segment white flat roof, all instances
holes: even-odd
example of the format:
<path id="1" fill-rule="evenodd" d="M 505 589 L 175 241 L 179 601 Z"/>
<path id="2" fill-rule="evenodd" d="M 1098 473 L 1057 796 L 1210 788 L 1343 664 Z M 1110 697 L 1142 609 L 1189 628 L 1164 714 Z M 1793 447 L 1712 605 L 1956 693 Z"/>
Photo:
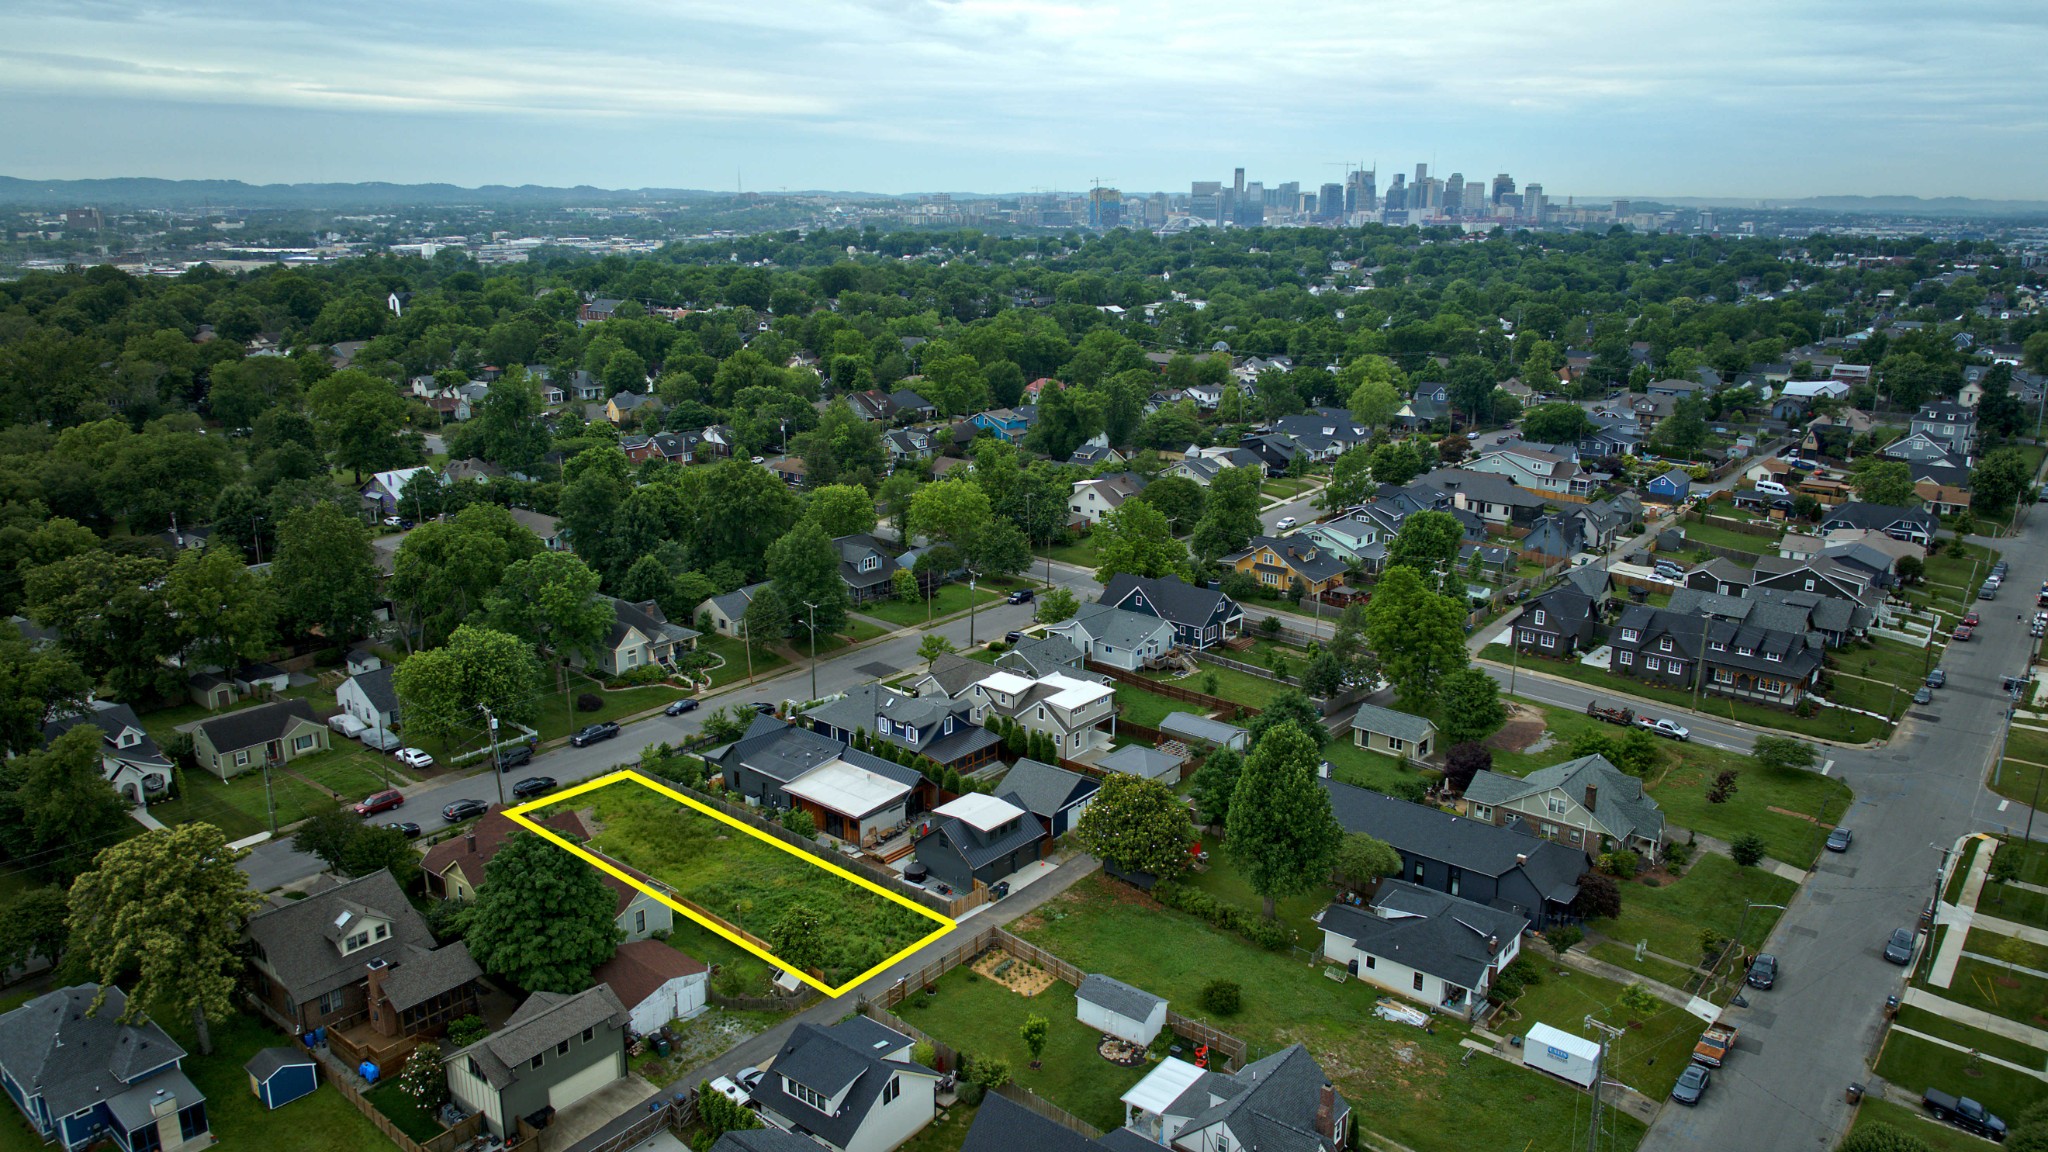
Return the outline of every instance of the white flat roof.
<path id="1" fill-rule="evenodd" d="M 997 671 L 984 678 L 980 683 L 990 689 L 1015 695 L 1020 695 L 1030 690 L 1035 682 L 1027 678 L 1005 671 Z"/>
<path id="2" fill-rule="evenodd" d="M 1025 811 L 1006 801 L 988 794 L 970 793 L 959 797 L 935 809 L 935 814 L 943 817 L 956 818 L 979 831 L 989 831 L 1025 815 Z"/>
<path id="3" fill-rule="evenodd" d="M 1526 1035 L 1526 1045 L 1531 1048 L 1540 1045 L 1566 1052 L 1575 1057 L 1593 1062 L 1599 1057 L 1599 1045 L 1591 1040 L 1576 1036 L 1540 1022 L 1531 1026 Z"/>
<path id="4" fill-rule="evenodd" d="M 1201 1078 L 1203 1070 L 1188 1062 L 1169 1056 L 1143 1078 L 1120 1098 L 1120 1102 L 1152 1115 L 1165 1115 L 1169 1107 Z"/>
<path id="5" fill-rule="evenodd" d="M 847 816 L 862 817 L 901 800 L 911 792 L 911 786 L 835 758 L 805 773 L 784 787 L 785 792 Z"/>
<path id="6" fill-rule="evenodd" d="M 1063 709 L 1074 710 L 1113 694 L 1113 689 L 1106 685 L 1081 680 L 1056 673 L 1043 677 L 1040 683 L 1056 690 L 1048 702 Z"/>

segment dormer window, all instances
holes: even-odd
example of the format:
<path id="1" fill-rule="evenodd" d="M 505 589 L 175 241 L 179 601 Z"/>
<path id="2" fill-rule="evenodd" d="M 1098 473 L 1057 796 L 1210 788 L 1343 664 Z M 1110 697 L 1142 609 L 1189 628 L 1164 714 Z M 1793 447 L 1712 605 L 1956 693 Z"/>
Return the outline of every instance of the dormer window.
<path id="1" fill-rule="evenodd" d="M 1661 651 L 1668 652 L 1673 651 L 1673 642 L 1671 638 L 1666 637 L 1661 639 L 1659 647 Z"/>
<path id="2" fill-rule="evenodd" d="M 828 1113 L 828 1099 L 815 1091 L 785 1076 L 782 1081 L 786 1093 L 823 1113 Z"/>
<path id="3" fill-rule="evenodd" d="M 345 938 L 342 949 L 345 955 L 366 946 L 371 941 L 370 933 L 367 930 L 350 935 Z"/>
<path id="4" fill-rule="evenodd" d="M 1639 640 L 1640 634 L 1638 630 L 1631 628 L 1623 628 L 1621 634 L 1623 641 L 1628 642 L 1635 642 Z"/>
<path id="5" fill-rule="evenodd" d="M 1747 657 L 1753 655 L 1753 649 L 1750 647 L 1742 646 L 1737 649 L 1738 655 Z"/>
<path id="6" fill-rule="evenodd" d="M 879 561 L 877 557 L 870 555 L 862 558 L 860 565 L 860 571 L 865 572 L 876 571 L 879 567 Z"/>
<path id="7" fill-rule="evenodd" d="M 1782 662 L 1782 655 L 1777 652 L 1767 652 L 1765 655 L 1766 660 L 1770 662 Z"/>
<path id="8" fill-rule="evenodd" d="M 918 740 L 918 734 L 915 727 L 906 722 L 903 732 L 904 739 L 911 745 L 915 745 Z"/>
<path id="9" fill-rule="evenodd" d="M 117 746 L 123 748 L 132 747 L 140 743 L 141 737 L 134 729 L 124 729 L 118 738 Z"/>
<path id="10" fill-rule="evenodd" d="M 1540 626 L 1545 623 L 1546 616 L 1544 611 L 1539 609 L 1533 614 L 1533 624 Z"/>

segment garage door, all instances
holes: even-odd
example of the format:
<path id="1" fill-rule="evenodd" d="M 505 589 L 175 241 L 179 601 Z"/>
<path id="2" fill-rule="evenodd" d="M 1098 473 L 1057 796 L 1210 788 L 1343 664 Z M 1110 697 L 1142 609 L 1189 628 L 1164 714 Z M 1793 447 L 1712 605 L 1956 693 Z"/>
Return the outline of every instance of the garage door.
<path id="1" fill-rule="evenodd" d="M 586 1096 L 606 1086 L 621 1076 L 620 1062 L 624 1058 L 618 1053 L 613 1053 L 610 1059 L 598 1063 L 549 1088 L 548 1104 L 558 1111 L 565 1110 Z"/>

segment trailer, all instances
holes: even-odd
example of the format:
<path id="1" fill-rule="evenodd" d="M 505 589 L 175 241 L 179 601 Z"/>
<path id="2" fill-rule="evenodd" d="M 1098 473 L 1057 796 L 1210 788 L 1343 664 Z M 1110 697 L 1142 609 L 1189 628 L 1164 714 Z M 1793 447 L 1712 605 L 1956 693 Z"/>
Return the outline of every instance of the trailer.
<path id="1" fill-rule="evenodd" d="M 1589 701 L 1585 713 L 1590 717 L 1618 725 L 1629 726 L 1635 723 L 1636 717 L 1632 710 L 1625 708 L 1604 708 L 1595 701 Z"/>

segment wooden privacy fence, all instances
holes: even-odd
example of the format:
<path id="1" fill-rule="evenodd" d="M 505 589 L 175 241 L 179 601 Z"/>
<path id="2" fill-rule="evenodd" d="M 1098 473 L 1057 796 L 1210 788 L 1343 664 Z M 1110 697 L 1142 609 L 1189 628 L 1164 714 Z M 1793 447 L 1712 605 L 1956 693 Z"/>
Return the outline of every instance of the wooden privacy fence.
<path id="1" fill-rule="evenodd" d="M 624 1152 L 641 1144 L 663 1130 L 671 1130 L 679 1133 L 695 1120 L 696 1097 L 694 1090 L 677 1099 L 673 1099 L 644 1115 L 629 1127 L 593 1143 L 581 1142 L 574 1146 L 575 1152 Z"/>
<path id="2" fill-rule="evenodd" d="M 963 1053 L 917 1028 L 898 1016 L 870 1001 L 863 1001 L 858 1008 L 863 1014 L 913 1040 L 931 1047 L 933 1054 L 933 1067 L 936 1071 L 958 1073 L 963 1071 Z M 1011 1083 L 990 1090 L 1043 1117 L 1093 1139 L 1103 1135 L 1102 1130 L 1073 1114 L 1053 1104 L 1027 1089 Z"/>
<path id="3" fill-rule="evenodd" d="M 1750 521 L 1718 516 L 1703 515 L 1696 509 L 1684 515 L 1682 519 L 1696 522 L 1744 535 L 1772 538 L 1779 537 L 1783 524 L 1760 524 Z M 1696 542 L 1689 539 L 1687 544 L 1697 546 Z M 1748 553 L 1752 558 L 1756 553 Z"/>
<path id="4" fill-rule="evenodd" d="M 451 1152 L 474 1139 L 484 1126 L 481 1113 L 472 1113 L 457 1125 L 424 1142 L 414 1140 L 381 1112 L 354 1085 L 346 1075 L 336 1074 L 332 1062 L 323 1062 L 324 1079 L 403 1152 Z"/>
<path id="5" fill-rule="evenodd" d="M 1147 678 L 1120 668 L 1089 660 L 1084 664 L 1088 670 L 1100 673 L 1119 683 L 1125 684 L 1175 700 L 1199 705 L 1208 712 L 1234 713 L 1241 710 L 1248 718 L 1259 714 L 1261 709 L 1184 688 L 1177 685 Z"/>

